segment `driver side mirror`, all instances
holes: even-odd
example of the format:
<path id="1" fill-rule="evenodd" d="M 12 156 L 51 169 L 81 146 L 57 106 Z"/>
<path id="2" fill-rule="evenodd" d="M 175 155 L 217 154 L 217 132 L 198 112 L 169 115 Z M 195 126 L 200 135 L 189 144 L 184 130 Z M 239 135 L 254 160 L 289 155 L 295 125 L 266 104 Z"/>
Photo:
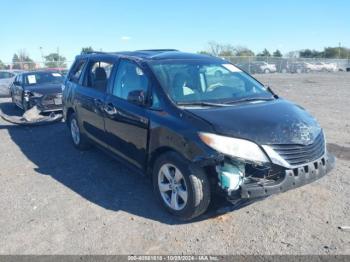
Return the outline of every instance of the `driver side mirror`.
<path id="1" fill-rule="evenodd" d="M 128 101 L 135 104 L 140 105 L 145 105 L 145 95 L 143 90 L 135 90 L 128 93 L 127 101 Z"/>

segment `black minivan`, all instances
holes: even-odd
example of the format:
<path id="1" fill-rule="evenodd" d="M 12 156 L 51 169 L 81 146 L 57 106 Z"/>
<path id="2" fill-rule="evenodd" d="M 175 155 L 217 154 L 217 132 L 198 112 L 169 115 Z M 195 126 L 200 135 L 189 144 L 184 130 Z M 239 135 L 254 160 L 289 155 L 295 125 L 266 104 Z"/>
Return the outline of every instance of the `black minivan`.
<path id="1" fill-rule="evenodd" d="M 142 173 L 151 177 L 156 195 L 163 207 L 180 219 L 189 220 L 205 212 L 213 194 L 221 194 L 233 203 L 258 199 L 304 185 L 323 176 L 331 170 L 335 161 L 334 157 L 327 152 L 324 132 L 315 119 L 301 107 L 278 96 L 251 76 L 232 64 L 222 59 L 204 55 L 185 53 L 170 49 L 168 50 L 146 50 L 110 53 L 94 52 L 81 54 L 77 57 L 68 74 L 64 86 L 63 96 L 64 116 L 70 131 L 73 143 L 79 149 L 83 150 L 94 144 L 104 149 Z"/>

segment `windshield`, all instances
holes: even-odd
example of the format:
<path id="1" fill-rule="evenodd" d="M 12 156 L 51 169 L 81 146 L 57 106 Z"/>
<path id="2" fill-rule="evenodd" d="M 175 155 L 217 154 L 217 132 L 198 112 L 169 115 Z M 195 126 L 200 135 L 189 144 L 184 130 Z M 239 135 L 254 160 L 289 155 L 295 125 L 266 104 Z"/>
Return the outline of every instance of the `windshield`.
<path id="1" fill-rule="evenodd" d="M 156 61 L 150 63 L 152 69 L 165 91 L 169 94 L 173 101 L 179 104 L 184 103 L 199 103 L 203 102 L 220 103 L 227 103 L 236 101 L 260 99 L 273 99 L 273 95 L 260 83 L 233 65 L 223 61 L 223 63 L 217 63 L 195 60 L 168 60 L 166 61 Z"/>
<path id="2" fill-rule="evenodd" d="M 62 83 L 63 82 L 63 78 L 61 74 L 53 72 L 35 72 L 25 75 L 24 84 L 27 85 L 47 84 L 49 83 L 58 84 Z"/>

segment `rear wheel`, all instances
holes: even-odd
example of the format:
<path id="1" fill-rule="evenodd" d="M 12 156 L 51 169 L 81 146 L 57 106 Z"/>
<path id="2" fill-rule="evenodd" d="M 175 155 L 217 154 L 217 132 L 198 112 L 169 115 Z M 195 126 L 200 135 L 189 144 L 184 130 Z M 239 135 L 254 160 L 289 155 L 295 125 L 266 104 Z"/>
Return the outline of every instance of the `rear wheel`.
<path id="1" fill-rule="evenodd" d="M 153 184 L 156 195 L 163 207 L 169 212 L 182 220 L 189 220 L 198 216 L 206 211 L 210 202 L 211 195 L 209 182 L 207 176 L 204 171 L 200 170 L 193 172 L 190 171 L 188 161 L 178 154 L 174 152 L 168 152 L 158 158 L 155 163 L 153 170 Z"/>
<path id="2" fill-rule="evenodd" d="M 81 133 L 81 130 L 75 113 L 72 113 L 69 119 L 69 127 L 73 144 L 74 144 L 74 146 L 80 150 L 85 150 L 89 148 L 91 146 L 88 140 L 85 136 L 85 135 Z"/>
<path id="3" fill-rule="evenodd" d="M 270 70 L 269 69 L 265 69 L 264 72 L 265 74 L 269 74 L 270 72 Z"/>

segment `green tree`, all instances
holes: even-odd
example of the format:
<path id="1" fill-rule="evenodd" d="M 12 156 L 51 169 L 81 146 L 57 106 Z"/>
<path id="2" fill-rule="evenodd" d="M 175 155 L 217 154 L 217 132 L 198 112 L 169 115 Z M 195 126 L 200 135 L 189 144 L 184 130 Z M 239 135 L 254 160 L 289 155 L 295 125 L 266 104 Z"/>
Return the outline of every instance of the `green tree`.
<path id="1" fill-rule="evenodd" d="M 257 54 L 257 56 L 266 57 L 270 57 L 271 55 L 269 51 L 265 48 L 261 53 Z"/>
<path id="2" fill-rule="evenodd" d="M 324 56 L 323 52 L 321 52 L 314 50 L 308 49 L 304 49 L 306 50 L 302 50 L 299 52 L 299 56 L 302 58 L 320 58 Z"/>
<path id="3" fill-rule="evenodd" d="M 65 61 L 66 63 L 66 58 L 62 56 L 61 56 L 57 53 L 51 53 L 43 58 L 45 58 L 45 66 L 51 68 L 65 68 L 66 66 Z"/>
<path id="4" fill-rule="evenodd" d="M 254 52 L 251 50 L 245 47 L 238 46 L 236 47 L 235 48 L 235 55 L 238 56 L 243 56 L 247 57 L 251 56 L 255 56 Z"/>
<path id="5" fill-rule="evenodd" d="M 21 69 L 21 65 L 18 55 L 16 53 L 13 55 L 12 62 L 12 68 L 15 69 Z"/>
<path id="6" fill-rule="evenodd" d="M 0 60 L 0 69 L 6 69 L 7 68 L 5 64 Z"/>
<path id="7" fill-rule="evenodd" d="M 12 67 L 14 69 L 31 70 L 35 68 L 36 64 L 34 62 L 29 56 L 26 52 L 26 51 L 22 49 L 19 52 L 14 54 L 12 61 L 13 64 Z"/>
<path id="8" fill-rule="evenodd" d="M 281 54 L 280 50 L 277 49 L 273 54 L 273 57 L 282 57 L 282 52 Z"/>
<path id="9" fill-rule="evenodd" d="M 212 55 L 207 51 L 201 51 L 197 52 L 198 54 L 207 55 Z"/>
<path id="10" fill-rule="evenodd" d="M 222 50 L 219 54 L 219 56 L 229 57 L 230 56 L 234 56 L 234 51 L 229 49 L 226 49 Z"/>
<path id="11" fill-rule="evenodd" d="M 343 47 L 325 47 L 323 53 L 323 57 L 328 58 L 333 58 L 348 59 L 350 56 L 350 49 Z"/>
<path id="12" fill-rule="evenodd" d="M 81 54 L 91 52 L 95 51 L 94 50 L 91 46 L 87 47 L 83 47 L 81 51 Z"/>

